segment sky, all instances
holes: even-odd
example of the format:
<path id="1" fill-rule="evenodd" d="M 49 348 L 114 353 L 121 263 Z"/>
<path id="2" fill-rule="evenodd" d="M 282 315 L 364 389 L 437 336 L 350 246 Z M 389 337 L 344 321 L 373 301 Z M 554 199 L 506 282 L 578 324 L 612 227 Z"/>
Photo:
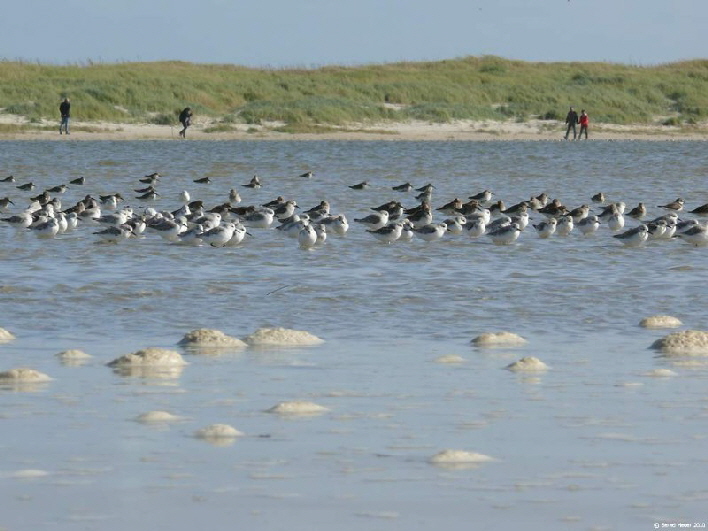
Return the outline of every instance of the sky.
<path id="1" fill-rule="evenodd" d="M 233 0 L 3 0 L 4 8 L 0 23 L 0 59 L 62 64 L 96 62 L 125 62 L 175 60 L 199 63 L 233 64 L 259 68 L 313 68 L 328 65 L 358 65 L 404 61 L 431 61 L 469 56 L 491 55 L 527 61 L 601 61 L 638 65 L 649 65 L 708 57 L 708 0 L 260 0 L 244 2 Z"/>

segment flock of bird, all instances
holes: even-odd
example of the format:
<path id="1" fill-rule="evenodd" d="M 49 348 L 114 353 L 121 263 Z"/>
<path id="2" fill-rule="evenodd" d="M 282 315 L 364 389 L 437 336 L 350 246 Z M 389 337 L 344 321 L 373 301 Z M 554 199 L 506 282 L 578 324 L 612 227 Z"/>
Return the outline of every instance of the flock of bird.
<path id="1" fill-rule="evenodd" d="M 598 193 L 591 198 L 595 206 L 585 204 L 572 208 L 544 193 L 508 207 L 488 189 L 470 196 L 465 200 L 456 198 L 437 208 L 433 207 L 432 193 L 436 186 L 430 183 L 417 188 L 408 182 L 391 188 L 397 194 L 415 194 L 416 204 L 407 208 L 397 199 L 372 207 L 369 214 L 353 220 L 375 239 L 388 244 L 418 238 L 425 241 L 436 241 L 450 234 L 464 234 L 473 239 L 488 237 L 496 245 L 511 245 L 529 225 L 534 228 L 539 238 L 566 237 L 575 231 L 589 237 L 604 224 L 617 240 L 626 246 L 637 247 L 650 240 L 666 240 L 680 238 L 695 246 L 708 245 L 707 227 L 694 217 L 682 220 L 679 216 L 685 205 L 683 198 L 656 207 L 667 213 L 647 221 L 648 209 L 642 202 L 627 212 L 625 202 L 607 202 L 604 194 Z M 232 187 L 225 203 L 208 207 L 200 200 L 192 201 L 188 190 L 179 194 L 180 206 L 174 210 L 159 211 L 149 206 L 138 212 L 128 206 L 119 206 L 125 200 L 121 193 L 93 196 L 89 194 L 75 204 L 64 209 L 60 197 L 70 188 L 84 187 L 86 178 L 80 177 L 28 198 L 29 205 L 16 214 L 1 218 L 2 222 L 45 238 L 53 238 L 59 234 L 89 225 L 98 241 L 115 242 L 152 233 L 174 243 L 228 247 L 239 245 L 249 233 L 249 229 L 268 229 L 273 227 L 286 236 L 297 240 L 301 248 L 308 249 L 324 243 L 328 234 L 343 235 L 350 229 L 346 214 L 332 214 L 328 200 L 302 211 L 295 201 L 281 196 L 261 205 L 239 206 L 242 200 L 239 192 Z M 136 200 L 150 201 L 158 198 L 159 173 L 152 173 L 140 179 L 134 190 Z M 16 206 L 16 202 L 8 196 L 0 199 L 0 213 Z M 261 178 L 255 176 L 242 187 L 253 189 L 262 187 Z M 708 216 L 708 203 L 689 211 L 696 216 Z M 639 225 L 625 231 L 625 217 L 636 219 Z M 370 187 L 367 181 L 348 186 L 353 190 L 364 190 Z M 31 193 L 35 184 L 27 183 L 14 188 Z M 0 186 L 10 186 L 16 179 L 12 176 L 0 180 Z M 195 184 L 210 184 L 210 178 L 194 179 Z M 299 177 L 312 178 L 315 173 L 308 171 Z M 445 216 L 444 221 L 434 222 L 434 215 Z"/>

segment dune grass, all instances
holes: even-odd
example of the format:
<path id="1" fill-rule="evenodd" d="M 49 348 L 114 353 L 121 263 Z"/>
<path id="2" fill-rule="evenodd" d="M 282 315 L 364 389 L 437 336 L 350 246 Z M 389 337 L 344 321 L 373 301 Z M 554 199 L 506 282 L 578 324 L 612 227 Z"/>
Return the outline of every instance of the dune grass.
<path id="1" fill-rule="evenodd" d="M 6 61 L 0 63 L 0 107 L 7 113 L 22 115 L 37 124 L 43 119 L 57 120 L 59 100 L 66 95 L 72 100 L 72 118 L 84 121 L 176 124 L 179 110 L 190 105 L 196 114 L 222 119 L 216 130 L 226 130 L 229 123 L 254 124 L 282 121 L 286 130 L 308 130 L 314 126 L 416 120 L 445 123 L 455 119 L 481 119 L 526 121 L 532 118 L 563 120 L 569 105 L 588 109 L 594 123 L 685 125 L 708 120 L 708 59 L 646 67 L 607 63 L 532 63 L 486 56 L 431 62 L 409 62 L 351 67 L 328 66 L 317 69 L 254 69 L 230 65 L 173 62 L 64 65 L 60 66 Z"/>

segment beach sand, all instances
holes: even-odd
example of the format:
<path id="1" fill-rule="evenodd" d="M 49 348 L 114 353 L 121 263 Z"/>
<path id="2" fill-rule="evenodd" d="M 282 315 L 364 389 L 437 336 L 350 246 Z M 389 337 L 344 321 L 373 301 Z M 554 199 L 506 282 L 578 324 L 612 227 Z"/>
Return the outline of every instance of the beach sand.
<path id="1" fill-rule="evenodd" d="M 516 141 L 549 140 L 564 140 L 565 126 L 562 122 L 531 120 L 522 123 L 508 122 L 460 120 L 444 124 L 424 122 L 350 124 L 336 127 L 328 126 L 320 133 L 292 133 L 276 131 L 284 124 L 270 123 L 261 125 L 241 124 L 229 124 L 230 130 L 209 131 L 220 124 L 220 119 L 196 118 L 187 132 L 187 140 L 326 140 L 331 139 L 348 140 L 471 141 L 512 140 Z M 178 133 L 181 128 L 179 124 L 169 125 L 86 122 L 72 119 L 70 126 L 71 140 L 180 140 Z M 590 140 L 708 140 L 708 124 L 682 128 L 676 126 L 596 124 L 590 124 Z M 44 129 L 32 130 L 0 130 L 0 140 L 62 140 L 68 137 L 58 134 L 58 122 L 46 121 L 38 125 Z M 0 113 L 0 124 L 21 126 L 28 124 L 25 117 Z"/>

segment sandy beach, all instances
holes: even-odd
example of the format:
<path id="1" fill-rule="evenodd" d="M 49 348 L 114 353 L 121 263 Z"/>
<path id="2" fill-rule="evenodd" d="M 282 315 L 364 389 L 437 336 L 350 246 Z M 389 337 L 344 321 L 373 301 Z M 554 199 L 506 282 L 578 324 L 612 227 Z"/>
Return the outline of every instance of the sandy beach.
<path id="1" fill-rule="evenodd" d="M 523 123 L 509 122 L 460 120 L 446 123 L 417 122 L 349 124 L 345 126 L 328 127 L 321 133 L 293 133 L 277 131 L 284 123 L 268 123 L 260 125 L 242 124 L 228 124 L 229 130 L 213 130 L 226 128 L 219 119 L 197 117 L 187 133 L 187 140 L 323 140 L 327 139 L 346 140 L 469 141 L 537 141 L 562 140 L 565 133 L 565 124 L 555 121 L 531 120 Z M 71 121 L 71 140 L 179 140 L 178 132 L 181 128 L 180 124 L 168 125 Z M 677 126 L 597 124 L 590 124 L 590 140 L 647 140 L 660 141 L 681 140 L 708 141 L 708 124 L 700 124 L 690 128 Z M 37 130 L 19 128 L 15 131 L 8 129 L 0 131 L 0 140 L 64 140 L 66 136 L 58 134 L 58 122 L 44 121 Z M 25 117 L 0 113 L 0 124 L 23 126 L 29 124 Z"/>

